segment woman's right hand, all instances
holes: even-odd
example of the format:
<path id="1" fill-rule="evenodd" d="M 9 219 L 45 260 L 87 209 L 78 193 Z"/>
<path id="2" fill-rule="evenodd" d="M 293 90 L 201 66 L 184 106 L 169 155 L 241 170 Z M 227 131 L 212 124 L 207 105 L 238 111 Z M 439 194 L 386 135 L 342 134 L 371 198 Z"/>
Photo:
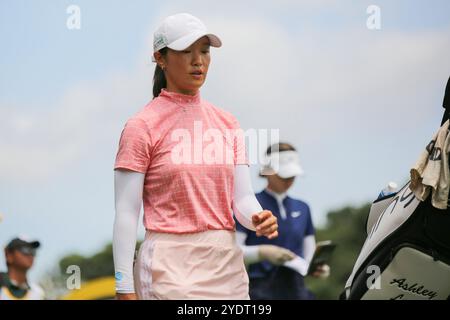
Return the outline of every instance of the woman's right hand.
<path id="1" fill-rule="evenodd" d="M 252 216 L 252 222 L 256 229 L 256 236 L 266 236 L 269 240 L 278 237 L 278 228 L 277 219 L 270 210 L 264 210 Z"/>
<path id="2" fill-rule="evenodd" d="M 138 300 L 137 297 L 138 296 L 134 293 L 116 293 L 116 300 Z"/>

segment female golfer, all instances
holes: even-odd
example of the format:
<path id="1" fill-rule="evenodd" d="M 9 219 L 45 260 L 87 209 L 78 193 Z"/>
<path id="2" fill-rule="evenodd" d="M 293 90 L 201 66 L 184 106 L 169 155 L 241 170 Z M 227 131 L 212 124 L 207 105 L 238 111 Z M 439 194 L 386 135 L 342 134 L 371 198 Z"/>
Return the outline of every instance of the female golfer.
<path id="1" fill-rule="evenodd" d="M 115 165 L 115 199 L 116 211 L 113 241 L 117 299 L 249 299 L 248 282 L 242 251 L 236 244 L 233 212 L 242 225 L 256 232 L 256 236 L 265 236 L 271 239 L 278 236 L 277 220 L 270 211 L 263 211 L 252 191 L 244 143 L 238 122 L 231 114 L 202 99 L 199 90 L 205 81 L 210 61 L 209 47 L 221 47 L 221 40 L 215 35 L 208 33 L 203 23 L 191 15 L 184 13 L 167 17 L 154 34 L 153 60 L 157 63 L 154 77 L 153 100 L 127 122 L 121 134 Z M 139 215 L 142 202 L 144 209 L 145 240 L 141 246 L 133 269 L 133 264 Z"/>

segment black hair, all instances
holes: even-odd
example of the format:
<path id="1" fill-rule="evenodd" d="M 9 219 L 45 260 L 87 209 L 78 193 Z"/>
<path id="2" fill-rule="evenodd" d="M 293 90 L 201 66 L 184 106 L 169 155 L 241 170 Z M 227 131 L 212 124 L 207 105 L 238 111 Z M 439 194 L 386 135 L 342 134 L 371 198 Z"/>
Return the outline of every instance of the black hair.
<path id="1" fill-rule="evenodd" d="M 153 98 L 154 98 L 158 97 L 162 89 L 167 87 L 167 81 L 164 72 L 161 67 L 157 64 L 156 65 L 155 70 L 153 78 Z M 168 49 L 167 47 L 166 47 L 159 50 L 162 56 L 166 56 Z"/>
<path id="2" fill-rule="evenodd" d="M 272 144 L 271 147 L 270 145 L 266 151 L 266 155 L 268 156 L 269 155 L 273 152 L 292 151 L 296 151 L 296 150 L 291 144 L 284 142 L 279 142 L 281 143 Z"/>

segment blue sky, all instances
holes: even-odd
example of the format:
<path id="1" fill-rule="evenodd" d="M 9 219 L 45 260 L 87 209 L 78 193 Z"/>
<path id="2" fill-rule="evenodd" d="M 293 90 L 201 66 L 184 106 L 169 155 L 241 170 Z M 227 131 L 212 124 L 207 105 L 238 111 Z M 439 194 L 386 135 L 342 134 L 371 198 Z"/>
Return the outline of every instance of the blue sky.
<path id="1" fill-rule="evenodd" d="M 153 66 L 150 61 L 152 32 L 165 16 L 179 12 L 189 12 L 200 17 L 211 30 L 221 36 L 224 47 L 212 50 L 212 66 L 201 96 L 236 115 L 243 128 L 279 129 L 281 138 L 297 146 L 306 175 L 296 182 L 291 194 L 307 201 L 311 206 L 316 224 L 323 225 L 327 211 L 348 204 L 359 204 L 372 200 L 391 179 L 401 184 L 408 179 L 409 170 L 436 129 L 441 117 L 443 91 L 450 72 L 450 25 L 448 1 L 227 1 L 211 5 L 211 1 L 50 1 L 0 0 L 0 38 L 2 42 L 0 61 L 0 210 L 4 217 L 0 225 L 0 243 L 4 244 L 16 234 L 26 234 L 42 241 L 43 246 L 31 276 L 36 282 L 56 264 L 59 258 L 69 253 L 91 254 L 110 241 L 114 214 L 113 197 L 113 162 L 121 129 L 127 118 L 140 109 L 150 100 Z M 74 3 L 81 9 L 81 30 L 68 30 L 66 8 Z M 367 7 L 374 4 L 381 8 L 381 30 L 367 30 Z M 260 190 L 265 182 L 256 176 L 257 166 L 252 166 L 255 190 Z"/>

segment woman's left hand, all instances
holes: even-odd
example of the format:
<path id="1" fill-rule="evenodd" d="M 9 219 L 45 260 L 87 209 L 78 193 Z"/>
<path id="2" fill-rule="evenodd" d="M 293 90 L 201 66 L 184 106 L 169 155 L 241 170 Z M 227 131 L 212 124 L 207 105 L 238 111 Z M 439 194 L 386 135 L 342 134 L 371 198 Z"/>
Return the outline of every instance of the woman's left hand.
<path id="1" fill-rule="evenodd" d="M 277 218 L 273 215 L 271 211 L 267 210 L 263 210 L 263 211 L 259 213 L 252 216 L 252 222 L 256 229 L 256 237 L 265 236 L 269 239 L 272 239 L 278 237 L 278 229 Z"/>
<path id="2" fill-rule="evenodd" d="M 330 268 L 328 265 L 324 264 L 323 265 L 319 265 L 315 271 L 313 272 L 312 276 L 318 278 L 327 278 L 330 274 Z"/>

